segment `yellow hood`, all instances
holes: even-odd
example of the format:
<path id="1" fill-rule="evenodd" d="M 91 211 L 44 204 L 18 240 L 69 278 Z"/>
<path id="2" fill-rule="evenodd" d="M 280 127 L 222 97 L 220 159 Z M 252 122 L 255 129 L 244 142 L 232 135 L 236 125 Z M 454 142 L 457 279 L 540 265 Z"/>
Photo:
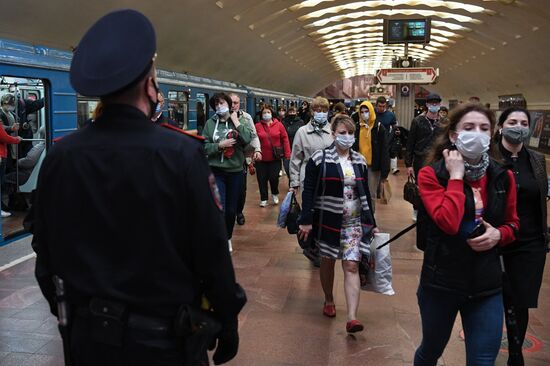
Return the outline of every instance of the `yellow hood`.
<path id="1" fill-rule="evenodd" d="M 363 101 L 365 102 L 362 102 L 359 109 L 359 113 L 360 123 L 369 123 L 367 124 L 371 126 L 373 125 L 376 118 L 376 115 L 372 103 L 368 101 Z M 366 106 L 368 108 L 370 116 L 369 117 L 369 121 L 364 121 L 363 117 L 361 113 L 361 108 L 362 106 Z"/>

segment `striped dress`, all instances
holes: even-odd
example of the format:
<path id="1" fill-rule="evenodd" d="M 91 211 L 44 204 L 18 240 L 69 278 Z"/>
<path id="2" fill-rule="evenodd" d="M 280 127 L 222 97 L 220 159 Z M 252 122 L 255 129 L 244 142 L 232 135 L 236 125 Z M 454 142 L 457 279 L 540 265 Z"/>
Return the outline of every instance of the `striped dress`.
<path id="1" fill-rule="evenodd" d="M 368 187 L 367 170 L 367 165 L 363 157 L 351 149 L 349 161 L 342 164 L 333 144 L 328 149 L 316 151 L 312 156 L 307 166 L 302 197 L 302 213 L 298 223 L 304 225 L 313 224 L 312 233 L 322 256 L 332 258 L 359 261 L 361 254 L 368 255 L 370 246 L 373 236 L 372 230 L 376 225 L 375 219 L 370 208 L 372 204 Z M 317 194 L 315 192 L 318 185 Z"/>

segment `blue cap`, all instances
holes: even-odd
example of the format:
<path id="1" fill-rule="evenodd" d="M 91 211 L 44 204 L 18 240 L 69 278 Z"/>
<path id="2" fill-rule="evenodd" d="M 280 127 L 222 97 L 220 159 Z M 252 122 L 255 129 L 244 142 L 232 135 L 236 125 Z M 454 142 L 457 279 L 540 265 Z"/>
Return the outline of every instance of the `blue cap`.
<path id="1" fill-rule="evenodd" d="M 99 19 L 87 32 L 81 40 L 73 55 L 70 71 L 70 80 L 72 85 L 77 92 L 86 96 L 104 96 L 120 90 L 129 85 L 150 69 L 156 50 L 156 40 L 155 31 L 151 22 L 141 13 L 134 10 L 125 9 L 112 12 Z"/>
<path id="2" fill-rule="evenodd" d="M 438 94 L 434 93 L 429 93 L 429 94 L 426 99 L 427 102 L 434 101 L 441 102 L 442 99 L 441 98 Z"/>

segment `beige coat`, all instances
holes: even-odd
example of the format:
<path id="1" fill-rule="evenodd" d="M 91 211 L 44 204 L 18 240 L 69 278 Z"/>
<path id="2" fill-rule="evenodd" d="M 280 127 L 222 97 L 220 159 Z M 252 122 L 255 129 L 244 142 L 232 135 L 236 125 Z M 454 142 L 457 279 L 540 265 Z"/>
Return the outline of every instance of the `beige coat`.
<path id="1" fill-rule="evenodd" d="M 303 183 L 305 176 L 305 172 L 306 166 L 311 156 L 315 151 L 323 149 L 331 145 L 334 141 L 330 128 L 330 124 L 326 124 L 321 134 L 315 132 L 311 123 L 307 123 L 307 124 L 299 128 L 295 136 L 293 143 L 290 162 L 290 187 L 299 187 L 303 190 Z"/>

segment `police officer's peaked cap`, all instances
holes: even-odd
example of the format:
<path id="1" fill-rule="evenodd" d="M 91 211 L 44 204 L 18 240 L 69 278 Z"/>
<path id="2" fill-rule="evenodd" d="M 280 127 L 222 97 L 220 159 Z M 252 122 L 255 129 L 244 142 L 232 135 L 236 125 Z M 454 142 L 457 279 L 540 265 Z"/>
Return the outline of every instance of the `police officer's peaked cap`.
<path id="1" fill-rule="evenodd" d="M 427 96 L 426 101 L 429 102 L 441 102 L 442 99 L 441 98 L 439 95 L 440 94 L 432 93 L 431 93 Z"/>
<path id="2" fill-rule="evenodd" d="M 120 90 L 133 82 L 148 71 L 156 52 L 156 38 L 153 26 L 149 20 L 139 12 L 127 9 L 112 12 L 99 19 L 86 33 L 75 50 L 70 69 L 70 76 L 71 84 L 78 93 L 87 96 L 104 96 Z"/>

